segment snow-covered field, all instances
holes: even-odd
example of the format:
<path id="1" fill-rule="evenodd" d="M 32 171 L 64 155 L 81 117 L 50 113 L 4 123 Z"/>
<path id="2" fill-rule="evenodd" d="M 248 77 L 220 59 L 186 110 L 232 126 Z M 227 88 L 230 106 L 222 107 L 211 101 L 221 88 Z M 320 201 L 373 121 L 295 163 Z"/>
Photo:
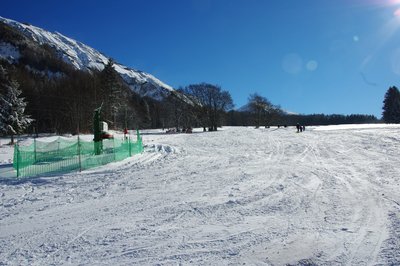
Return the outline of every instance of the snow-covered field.
<path id="1" fill-rule="evenodd" d="M 308 129 L 298 135 L 293 128 L 269 129 L 237 128 L 229 127 L 217 132 L 197 132 L 193 134 L 163 134 L 159 131 L 149 131 L 142 136 L 146 145 L 144 153 L 125 160 L 88 171 L 19 180 L 0 177 L 0 265 L 58 265 L 62 264 L 83 265 L 188 265 L 283 265 L 287 264 L 350 265 L 400 265 L 400 126 L 377 127 L 321 127 Z M 2 145 L 0 152 L 3 162 L 12 157 L 11 150 Z"/>

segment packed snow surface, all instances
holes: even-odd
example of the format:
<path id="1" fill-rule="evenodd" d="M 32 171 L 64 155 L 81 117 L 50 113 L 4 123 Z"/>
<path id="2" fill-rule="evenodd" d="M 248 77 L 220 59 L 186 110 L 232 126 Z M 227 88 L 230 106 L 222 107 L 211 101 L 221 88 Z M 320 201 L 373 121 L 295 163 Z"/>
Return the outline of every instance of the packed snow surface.
<path id="1" fill-rule="evenodd" d="M 302 133 L 296 133 L 294 128 L 279 128 L 261 129 L 228 127 L 216 132 L 202 132 L 198 130 L 191 134 L 166 134 L 161 131 L 144 131 L 145 152 L 123 161 L 87 171 L 53 175 L 21 180 L 0 178 L 0 265 L 58 265 L 62 264 L 111 265 L 283 265 L 288 264 L 311 265 L 400 265 L 400 126 L 374 128 L 363 127 L 320 131 L 311 128 Z"/>

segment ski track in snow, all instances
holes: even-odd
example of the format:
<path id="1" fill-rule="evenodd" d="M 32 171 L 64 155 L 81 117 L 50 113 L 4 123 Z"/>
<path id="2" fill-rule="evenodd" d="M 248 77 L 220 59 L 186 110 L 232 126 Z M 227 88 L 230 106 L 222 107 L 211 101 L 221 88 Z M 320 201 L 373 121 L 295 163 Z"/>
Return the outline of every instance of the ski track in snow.
<path id="1" fill-rule="evenodd" d="M 400 182 L 399 157 L 400 139 L 397 128 L 363 129 L 323 131 L 306 131 L 298 135 L 293 128 L 272 129 L 228 128 L 215 132 L 184 134 L 144 134 L 145 152 L 122 161 L 79 173 L 52 175 L 17 181 L 0 178 L 0 265 L 57 265 L 61 264 L 118 265 L 175 265 L 179 264 L 212 265 L 236 265 L 240 264 L 261 265 L 339 265 L 400 265 Z"/>

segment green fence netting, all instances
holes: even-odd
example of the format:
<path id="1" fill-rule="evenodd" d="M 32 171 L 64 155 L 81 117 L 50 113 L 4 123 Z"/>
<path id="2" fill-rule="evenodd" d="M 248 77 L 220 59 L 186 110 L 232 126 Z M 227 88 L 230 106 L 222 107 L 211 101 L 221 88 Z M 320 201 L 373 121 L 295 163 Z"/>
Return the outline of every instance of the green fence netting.
<path id="1" fill-rule="evenodd" d="M 102 141 L 101 154 L 95 155 L 95 141 L 84 141 L 78 138 L 73 140 L 69 140 L 61 138 L 51 142 L 43 142 L 35 140 L 30 146 L 19 146 L 17 143 L 14 147 L 14 157 L 13 166 L 17 173 L 17 177 L 30 177 L 42 174 L 56 172 L 63 172 L 77 170 L 83 170 L 113 162 L 122 160 L 135 154 L 141 153 L 143 150 L 142 138 L 137 130 L 137 136 L 135 141 L 132 141 L 130 137 L 121 139 L 108 139 Z"/>

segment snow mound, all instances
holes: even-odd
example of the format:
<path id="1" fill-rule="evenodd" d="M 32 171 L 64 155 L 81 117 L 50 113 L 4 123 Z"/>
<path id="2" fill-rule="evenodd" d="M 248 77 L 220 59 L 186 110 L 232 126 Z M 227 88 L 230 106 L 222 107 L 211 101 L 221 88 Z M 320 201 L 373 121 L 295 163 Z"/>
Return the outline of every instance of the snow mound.
<path id="1" fill-rule="evenodd" d="M 176 152 L 175 151 L 175 149 L 171 147 L 166 145 L 156 144 L 152 144 L 148 145 L 145 145 L 144 147 L 147 152 L 159 152 L 167 154 Z"/>

